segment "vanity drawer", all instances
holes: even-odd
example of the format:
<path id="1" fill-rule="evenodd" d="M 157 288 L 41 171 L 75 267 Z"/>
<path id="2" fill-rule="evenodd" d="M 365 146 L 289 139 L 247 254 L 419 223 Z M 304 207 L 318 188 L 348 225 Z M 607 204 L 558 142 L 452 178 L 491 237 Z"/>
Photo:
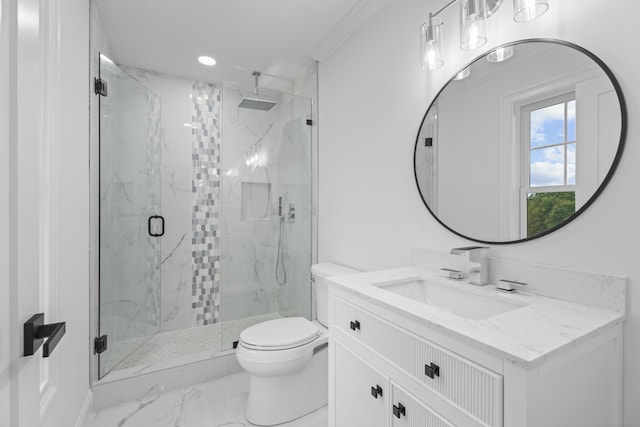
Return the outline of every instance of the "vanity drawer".
<path id="1" fill-rule="evenodd" d="M 402 389 L 399 385 L 392 383 L 392 395 L 391 399 L 392 409 L 392 427 L 456 427 L 441 416 L 435 411 L 422 403 L 420 400 L 413 396 L 408 392 Z"/>
<path id="2" fill-rule="evenodd" d="M 339 298 L 334 298 L 334 326 L 350 335 L 388 360 L 399 368 L 454 405 L 468 413 L 482 425 L 493 427 L 502 427 L 503 380 L 502 376 L 382 319 Z"/>

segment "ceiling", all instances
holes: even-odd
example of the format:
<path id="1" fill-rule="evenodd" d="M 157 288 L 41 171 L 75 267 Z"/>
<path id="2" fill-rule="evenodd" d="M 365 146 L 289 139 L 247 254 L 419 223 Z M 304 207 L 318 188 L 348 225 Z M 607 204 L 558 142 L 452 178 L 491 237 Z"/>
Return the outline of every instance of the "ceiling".
<path id="1" fill-rule="evenodd" d="M 313 59 L 322 60 L 343 43 L 390 0 L 96 0 L 98 12 L 110 46 L 112 59 L 117 63 L 196 80 L 215 81 L 229 80 L 249 85 L 253 82 L 252 71 L 257 70 L 263 73 L 261 85 L 275 89 L 280 89 L 305 73 Z M 213 56 L 218 62 L 214 67 L 207 67 L 196 62 L 199 55 Z"/>

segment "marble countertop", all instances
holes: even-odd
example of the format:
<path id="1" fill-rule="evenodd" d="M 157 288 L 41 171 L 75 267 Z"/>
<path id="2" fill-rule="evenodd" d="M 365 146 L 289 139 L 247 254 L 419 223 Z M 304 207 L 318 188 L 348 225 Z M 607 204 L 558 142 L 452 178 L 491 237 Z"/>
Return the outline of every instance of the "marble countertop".
<path id="1" fill-rule="evenodd" d="M 329 283 L 338 288 L 383 306 L 392 311 L 409 316 L 438 331 L 457 338 L 466 343 L 518 365 L 531 368 L 561 351 L 584 341 L 625 320 L 625 315 L 614 312 L 521 291 L 512 294 L 497 292 L 495 285 L 478 286 L 462 281 L 451 280 L 442 274 L 412 267 L 406 267 L 329 278 Z M 519 308 L 481 320 L 472 320 L 458 316 L 444 309 L 407 298 L 372 285 L 376 283 L 398 281 L 409 277 L 425 279 L 430 282 L 519 305 Z"/>

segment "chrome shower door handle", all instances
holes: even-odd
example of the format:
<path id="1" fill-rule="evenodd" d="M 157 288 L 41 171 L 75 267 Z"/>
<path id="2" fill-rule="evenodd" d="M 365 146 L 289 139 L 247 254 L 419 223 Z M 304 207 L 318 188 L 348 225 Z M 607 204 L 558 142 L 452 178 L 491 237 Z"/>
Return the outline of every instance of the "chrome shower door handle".
<path id="1" fill-rule="evenodd" d="M 163 216 L 153 215 L 148 218 L 148 234 L 152 237 L 160 237 L 164 235 L 165 231 L 165 220 Z"/>

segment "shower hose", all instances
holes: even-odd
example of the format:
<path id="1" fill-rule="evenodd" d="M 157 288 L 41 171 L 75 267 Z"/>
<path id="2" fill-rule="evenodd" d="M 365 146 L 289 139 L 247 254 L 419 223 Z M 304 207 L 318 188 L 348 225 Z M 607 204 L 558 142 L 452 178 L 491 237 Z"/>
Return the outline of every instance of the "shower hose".
<path id="1" fill-rule="evenodd" d="M 280 217 L 278 244 L 277 254 L 276 269 L 275 274 L 277 283 L 282 286 L 286 284 L 287 280 L 286 268 L 285 268 L 283 256 L 284 256 L 284 235 L 285 229 L 284 225 L 285 221 L 283 216 Z"/>

